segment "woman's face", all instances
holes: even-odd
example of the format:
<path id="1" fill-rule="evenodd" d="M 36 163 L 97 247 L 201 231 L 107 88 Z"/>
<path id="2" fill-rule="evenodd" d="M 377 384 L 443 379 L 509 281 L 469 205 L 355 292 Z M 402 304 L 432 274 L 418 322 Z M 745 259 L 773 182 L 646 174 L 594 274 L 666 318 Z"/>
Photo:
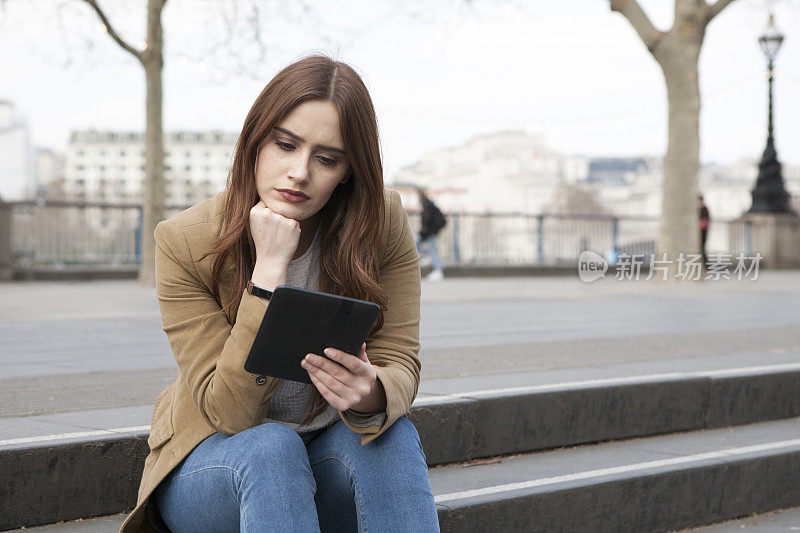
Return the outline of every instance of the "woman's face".
<path id="1" fill-rule="evenodd" d="M 340 132 L 339 116 L 336 107 L 329 101 L 313 100 L 300 103 L 276 126 L 261 145 L 258 152 L 255 170 L 256 185 L 259 196 L 270 209 L 286 217 L 301 221 L 308 219 L 317 213 L 327 202 L 335 188 L 344 178 L 349 166 Z M 280 193 L 281 189 L 298 191 L 309 198 L 298 201 L 298 197 Z"/>

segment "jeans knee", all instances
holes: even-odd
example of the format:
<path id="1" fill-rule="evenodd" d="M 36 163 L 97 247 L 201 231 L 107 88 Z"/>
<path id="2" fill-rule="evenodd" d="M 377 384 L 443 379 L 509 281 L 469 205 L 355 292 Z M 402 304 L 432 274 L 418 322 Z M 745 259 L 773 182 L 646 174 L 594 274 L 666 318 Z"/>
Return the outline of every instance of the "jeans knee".
<path id="1" fill-rule="evenodd" d="M 420 438 L 415 426 L 406 416 L 401 416 L 373 443 L 380 441 L 383 446 L 403 448 L 406 449 L 418 449 L 422 452 L 422 446 Z"/>
<path id="2" fill-rule="evenodd" d="M 248 456 L 250 464 L 263 464 L 272 466 L 281 465 L 308 464 L 306 448 L 301 437 L 292 429 L 282 424 L 271 422 L 258 425 L 236 435 L 238 436 L 247 434 L 240 444 Z"/>
<path id="3" fill-rule="evenodd" d="M 419 436 L 415 426 L 406 416 L 402 416 L 397 419 L 387 431 L 387 432 L 400 433 L 404 438 L 408 438 L 419 441 Z"/>

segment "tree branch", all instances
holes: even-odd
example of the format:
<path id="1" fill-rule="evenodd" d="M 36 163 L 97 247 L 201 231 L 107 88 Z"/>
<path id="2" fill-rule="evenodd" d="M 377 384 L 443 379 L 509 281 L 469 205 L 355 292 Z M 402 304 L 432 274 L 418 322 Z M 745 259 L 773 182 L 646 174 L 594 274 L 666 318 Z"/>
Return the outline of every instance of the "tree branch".
<path id="1" fill-rule="evenodd" d="M 708 24 L 711 20 L 715 17 L 724 9 L 735 0 L 718 0 L 712 5 L 707 6 L 706 11 L 706 20 Z"/>
<path id="2" fill-rule="evenodd" d="M 108 33 L 120 47 L 134 56 L 141 63 L 143 63 L 143 56 L 142 52 L 138 50 L 123 40 L 113 27 L 103 11 L 98 5 L 96 0 L 82 0 L 85 2 L 93 9 L 105 27 Z"/>
<path id="3" fill-rule="evenodd" d="M 631 24 L 648 49 L 651 53 L 663 36 L 664 33 L 656 29 L 651 22 L 636 0 L 610 0 L 610 6 L 611 10 L 621 13 Z"/>

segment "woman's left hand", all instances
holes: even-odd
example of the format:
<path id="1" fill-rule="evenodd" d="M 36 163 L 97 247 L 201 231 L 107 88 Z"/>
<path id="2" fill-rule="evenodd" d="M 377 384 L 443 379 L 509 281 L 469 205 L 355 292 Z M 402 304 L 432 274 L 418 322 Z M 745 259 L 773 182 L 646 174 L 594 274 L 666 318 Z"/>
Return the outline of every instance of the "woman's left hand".
<path id="1" fill-rule="evenodd" d="M 342 411 L 352 408 L 366 412 L 380 411 L 385 408 L 385 394 L 374 370 L 366 354 L 366 343 L 363 343 L 358 356 L 330 347 L 325 349 L 326 357 L 308 353 L 301 362 L 301 366 L 307 370 L 312 381 L 324 398 L 335 408 Z M 383 406 L 379 405 L 382 400 Z"/>

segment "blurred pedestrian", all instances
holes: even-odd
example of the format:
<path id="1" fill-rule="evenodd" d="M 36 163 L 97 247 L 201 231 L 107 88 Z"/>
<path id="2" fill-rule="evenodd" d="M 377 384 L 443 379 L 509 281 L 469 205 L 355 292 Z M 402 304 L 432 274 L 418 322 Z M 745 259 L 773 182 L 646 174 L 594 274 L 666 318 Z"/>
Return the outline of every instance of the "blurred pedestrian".
<path id="1" fill-rule="evenodd" d="M 444 279 L 443 265 L 437 250 L 436 237 L 441 230 L 446 224 L 446 219 L 439 209 L 427 195 L 425 189 L 418 187 L 417 192 L 422 209 L 421 218 L 421 227 L 419 235 L 416 241 L 418 251 L 422 256 L 422 244 L 427 245 L 428 252 L 432 263 L 433 269 L 425 278 L 426 280 L 437 281 Z"/>
<path id="2" fill-rule="evenodd" d="M 707 257 L 705 248 L 709 223 L 709 211 L 707 207 L 704 203 L 703 195 L 698 195 L 698 199 L 700 238 L 702 261 L 704 268 L 707 268 Z"/>

